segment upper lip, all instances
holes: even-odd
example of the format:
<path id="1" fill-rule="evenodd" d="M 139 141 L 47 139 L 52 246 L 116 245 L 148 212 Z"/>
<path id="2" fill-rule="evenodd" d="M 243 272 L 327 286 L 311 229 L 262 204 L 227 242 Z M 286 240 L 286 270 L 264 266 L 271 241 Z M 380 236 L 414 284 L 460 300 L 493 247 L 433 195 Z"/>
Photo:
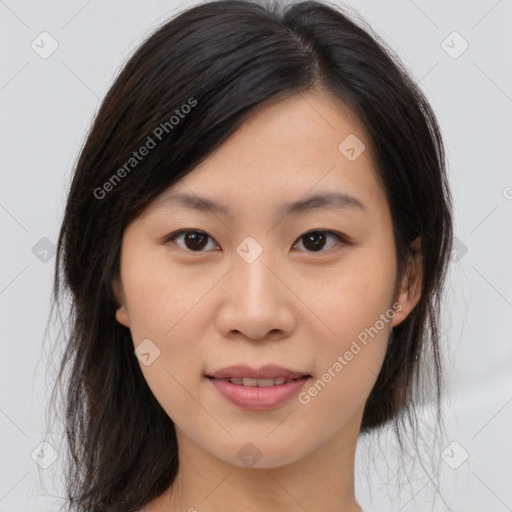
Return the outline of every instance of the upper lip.
<path id="1" fill-rule="evenodd" d="M 206 377 L 211 377 L 216 379 L 237 378 L 269 379 L 281 377 L 288 379 L 296 379 L 310 375 L 306 372 L 296 371 L 274 365 L 268 365 L 261 367 L 258 369 L 250 367 L 246 365 L 236 365 L 227 367 L 215 372 L 207 374 Z"/>

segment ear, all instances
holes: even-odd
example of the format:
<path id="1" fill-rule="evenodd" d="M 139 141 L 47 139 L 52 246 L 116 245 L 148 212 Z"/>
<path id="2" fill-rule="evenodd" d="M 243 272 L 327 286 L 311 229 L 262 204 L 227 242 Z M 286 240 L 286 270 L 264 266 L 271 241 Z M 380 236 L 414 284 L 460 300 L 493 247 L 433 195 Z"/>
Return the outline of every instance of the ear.
<path id="1" fill-rule="evenodd" d="M 119 278 L 112 279 L 112 287 L 118 306 L 115 316 L 117 321 L 126 327 L 130 327 L 130 321 L 127 309 L 125 303 L 124 294 Z"/>
<path id="2" fill-rule="evenodd" d="M 392 327 L 396 326 L 406 319 L 409 314 L 419 301 L 421 294 L 423 274 L 421 244 L 421 238 L 417 237 L 410 245 L 412 253 L 407 264 L 406 270 L 399 288 L 395 297 L 395 302 L 400 303 L 401 309 L 397 309 L 394 317 L 391 322 Z"/>

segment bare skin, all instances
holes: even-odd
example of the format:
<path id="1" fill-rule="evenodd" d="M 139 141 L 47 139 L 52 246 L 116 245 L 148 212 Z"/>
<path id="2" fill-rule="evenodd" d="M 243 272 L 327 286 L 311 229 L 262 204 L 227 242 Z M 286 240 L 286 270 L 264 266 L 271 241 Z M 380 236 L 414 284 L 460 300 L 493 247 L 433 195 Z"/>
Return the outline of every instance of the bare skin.
<path id="1" fill-rule="evenodd" d="M 383 362 L 391 328 L 403 321 L 419 299 L 421 277 L 419 261 L 415 259 L 395 296 L 396 258 L 390 209 L 370 156 L 368 135 L 361 124 L 335 99 L 324 91 L 293 95 L 260 109 L 216 152 L 168 190 L 125 230 L 121 254 L 121 279 L 115 290 L 122 305 L 116 313 L 117 321 L 130 328 L 135 347 L 148 338 L 161 353 L 149 366 L 140 367 L 153 393 L 176 426 L 179 454 L 179 474 L 172 488 L 144 508 L 145 512 L 214 511 L 360 512 L 354 492 L 354 457 L 364 406 Z M 312 375 L 299 395 L 273 409 L 262 411 L 247 410 L 227 401 L 204 375 L 237 363 L 257 367 L 271 363 Z M 363 206 L 323 207 L 282 216 L 279 206 L 322 192 L 339 192 L 355 197 Z M 229 207 L 230 213 L 197 211 L 163 199 L 175 191 L 208 198 Z M 344 356 L 359 334 L 376 323 L 388 311 L 387 321 L 351 359 Z M 337 147 L 352 133 L 367 146 L 353 162 Z M 170 241 L 168 235 L 181 229 L 208 234 L 202 241 L 182 235 Z M 345 243 L 332 234 L 310 240 L 304 234 L 321 230 L 343 234 Z M 307 391 L 331 368 L 331 379 L 316 393 Z M 250 466 L 241 455 L 251 450 L 260 460 Z M 263 252 L 250 263 L 240 255 L 254 254 L 259 246 Z M 332 370 L 339 355 L 345 359 L 341 370 Z"/>

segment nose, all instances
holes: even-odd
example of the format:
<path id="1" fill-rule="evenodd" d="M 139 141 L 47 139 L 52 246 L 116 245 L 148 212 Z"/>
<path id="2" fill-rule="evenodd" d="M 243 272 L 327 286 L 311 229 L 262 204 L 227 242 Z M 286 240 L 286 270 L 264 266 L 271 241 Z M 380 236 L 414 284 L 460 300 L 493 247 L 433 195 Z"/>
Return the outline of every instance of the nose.
<path id="1" fill-rule="evenodd" d="M 218 329 L 222 336 L 234 338 L 247 338 L 253 340 L 261 340 L 268 339 L 277 340 L 291 336 L 296 326 L 296 307 L 299 300 L 289 287 L 290 277 L 270 251 L 264 250 L 252 263 L 236 254 L 231 268 L 222 282 L 220 310 L 217 319 Z"/>

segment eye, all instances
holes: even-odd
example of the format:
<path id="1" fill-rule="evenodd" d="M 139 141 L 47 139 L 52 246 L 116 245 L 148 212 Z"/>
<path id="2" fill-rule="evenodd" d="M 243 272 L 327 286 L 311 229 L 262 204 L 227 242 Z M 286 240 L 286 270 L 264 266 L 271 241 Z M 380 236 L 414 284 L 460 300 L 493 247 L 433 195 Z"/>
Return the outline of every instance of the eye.
<path id="1" fill-rule="evenodd" d="M 182 249 L 194 252 L 205 252 L 201 250 L 209 244 L 206 243 L 208 239 L 214 240 L 206 233 L 201 231 L 195 230 L 180 230 L 180 231 L 173 233 L 166 239 L 166 243 L 172 241 L 176 243 L 176 240 L 183 238 L 183 240 L 185 247 L 180 246 Z M 176 244 L 179 246 L 181 244 Z"/>
<path id="2" fill-rule="evenodd" d="M 180 230 L 168 236 L 165 241 L 166 243 L 171 242 L 175 243 L 182 249 L 186 251 L 197 252 L 206 252 L 202 249 L 208 249 L 208 239 L 215 241 L 208 234 L 202 231 L 194 230 Z M 336 232 L 325 230 L 316 230 L 303 234 L 294 245 L 294 247 L 301 242 L 307 252 L 322 252 L 326 245 L 326 241 L 330 238 L 334 241 L 326 248 L 328 250 L 334 247 L 337 242 L 343 245 L 348 243 L 344 236 Z M 215 245 L 218 249 L 218 245 L 215 242 Z M 182 243 L 177 242 L 181 239 Z"/>
<path id="3" fill-rule="evenodd" d="M 325 247 L 326 241 L 329 237 L 335 240 L 327 249 L 331 249 L 336 245 L 336 241 L 342 244 L 346 244 L 347 242 L 345 238 L 339 233 L 331 231 L 325 230 L 314 230 L 316 231 L 311 231 L 298 238 L 299 242 L 303 240 L 305 241 L 301 244 L 307 249 L 307 252 L 321 252 Z"/>

